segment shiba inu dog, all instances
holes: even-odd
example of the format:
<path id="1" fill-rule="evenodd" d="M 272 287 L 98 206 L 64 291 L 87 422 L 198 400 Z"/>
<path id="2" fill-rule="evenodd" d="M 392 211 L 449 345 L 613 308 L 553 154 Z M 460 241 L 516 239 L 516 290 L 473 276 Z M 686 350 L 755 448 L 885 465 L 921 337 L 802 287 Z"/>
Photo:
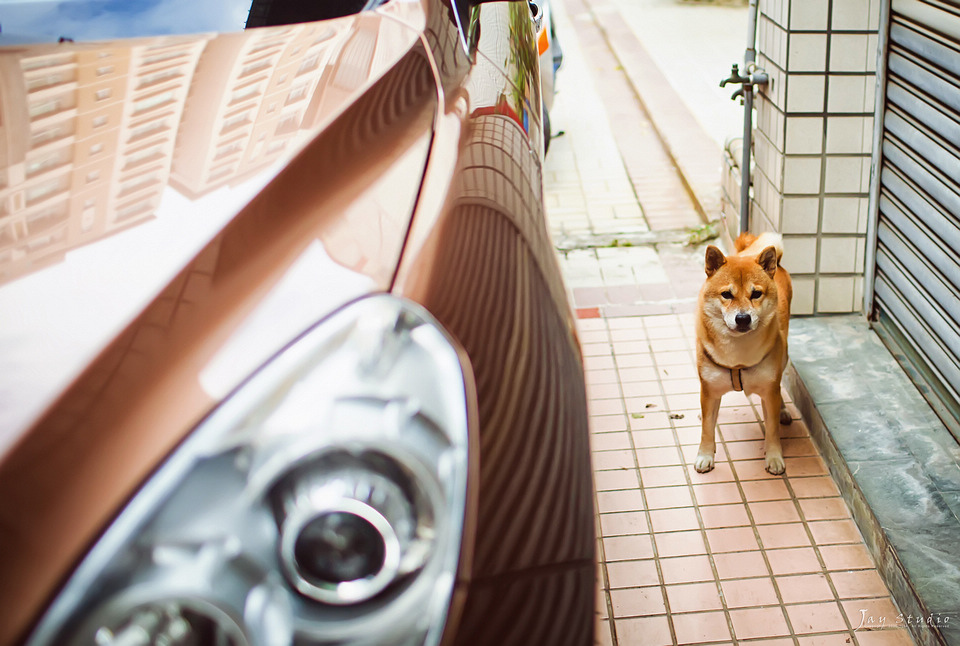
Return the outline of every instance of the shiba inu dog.
<path id="1" fill-rule="evenodd" d="M 788 272 L 780 266 L 783 242 L 778 234 L 764 233 L 759 237 L 744 232 L 735 241 L 736 255 L 725 256 L 716 246 L 708 246 L 705 256 L 706 280 L 699 294 L 696 336 L 698 373 L 701 384 L 702 435 L 694 467 L 701 473 L 713 470 L 715 455 L 715 432 L 722 395 L 733 390 L 759 395 L 762 401 L 765 431 L 765 469 L 772 474 L 783 474 L 785 466 L 780 439 L 780 423 L 789 424 L 791 419 L 784 406 L 781 394 L 781 378 L 788 360 L 787 341 L 792 285 Z"/>

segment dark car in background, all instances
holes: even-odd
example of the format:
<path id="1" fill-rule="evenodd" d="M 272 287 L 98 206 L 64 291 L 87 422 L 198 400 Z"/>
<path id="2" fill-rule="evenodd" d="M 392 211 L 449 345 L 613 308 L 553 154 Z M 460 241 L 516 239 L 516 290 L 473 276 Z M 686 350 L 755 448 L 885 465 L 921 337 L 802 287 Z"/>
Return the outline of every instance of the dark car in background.
<path id="1" fill-rule="evenodd" d="M 574 322 L 544 220 L 541 179 L 544 148 L 537 36 L 528 2 L 445 0 L 338 2 L 279 0 L 79 0 L 75 2 L 10 2 L 0 5 L 0 609 L 0 643 L 69 644 L 379 644 L 593 644 L 595 532 L 583 373 Z"/>

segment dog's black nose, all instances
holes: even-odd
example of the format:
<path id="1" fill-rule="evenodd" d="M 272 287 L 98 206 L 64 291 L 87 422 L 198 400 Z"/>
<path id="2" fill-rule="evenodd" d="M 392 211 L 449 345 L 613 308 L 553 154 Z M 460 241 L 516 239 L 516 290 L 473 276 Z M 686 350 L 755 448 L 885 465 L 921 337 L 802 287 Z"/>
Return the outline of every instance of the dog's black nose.
<path id="1" fill-rule="evenodd" d="M 750 326 L 751 322 L 751 316 L 748 314 L 737 314 L 735 318 L 735 322 L 739 328 L 746 328 Z"/>

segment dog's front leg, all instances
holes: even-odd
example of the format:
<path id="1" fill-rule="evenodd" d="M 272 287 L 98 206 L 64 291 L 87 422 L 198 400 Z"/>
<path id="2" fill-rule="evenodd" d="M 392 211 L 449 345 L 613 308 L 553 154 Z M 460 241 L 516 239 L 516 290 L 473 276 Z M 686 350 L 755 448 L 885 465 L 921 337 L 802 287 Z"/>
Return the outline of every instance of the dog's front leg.
<path id="1" fill-rule="evenodd" d="M 714 397 L 707 394 L 703 385 L 700 394 L 702 427 L 701 440 L 695 463 L 696 471 L 702 473 L 711 471 L 714 467 L 716 446 L 715 441 L 715 432 L 721 400 L 719 396 Z"/>
<path id="2" fill-rule="evenodd" d="M 779 390 L 772 389 L 761 396 L 764 413 L 765 439 L 765 456 L 766 470 L 773 475 L 779 475 L 785 473 L 785 466 L 780 437 L 780 417 L 782 402 Z"/>

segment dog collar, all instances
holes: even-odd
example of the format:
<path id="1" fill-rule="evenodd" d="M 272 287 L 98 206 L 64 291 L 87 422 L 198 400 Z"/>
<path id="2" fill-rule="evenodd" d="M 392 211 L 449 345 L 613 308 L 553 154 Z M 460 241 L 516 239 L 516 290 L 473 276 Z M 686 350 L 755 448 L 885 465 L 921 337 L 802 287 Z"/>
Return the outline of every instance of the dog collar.
<path id="1" fill-rule="evenodd" d="M 730 372 L 731 382 L 734 391 L 742 392 L 743 388 L 741 372 L 752 367 L 742 365 L 733 367 L 725 366 L 714 359 L 704 346 L 703 351 L 706 357 L 717 366 L 725 369 Z M 766 354 L 758 363 L 753 365 L 759 365 L 767 356 Z"/>
<path id="2" fill-rule="evenodd" d="M 734 390 L 738 392 L 742 392 L 743 390 L 741 375 L 741 368 L 730 368 L 731 380 Z"/>

